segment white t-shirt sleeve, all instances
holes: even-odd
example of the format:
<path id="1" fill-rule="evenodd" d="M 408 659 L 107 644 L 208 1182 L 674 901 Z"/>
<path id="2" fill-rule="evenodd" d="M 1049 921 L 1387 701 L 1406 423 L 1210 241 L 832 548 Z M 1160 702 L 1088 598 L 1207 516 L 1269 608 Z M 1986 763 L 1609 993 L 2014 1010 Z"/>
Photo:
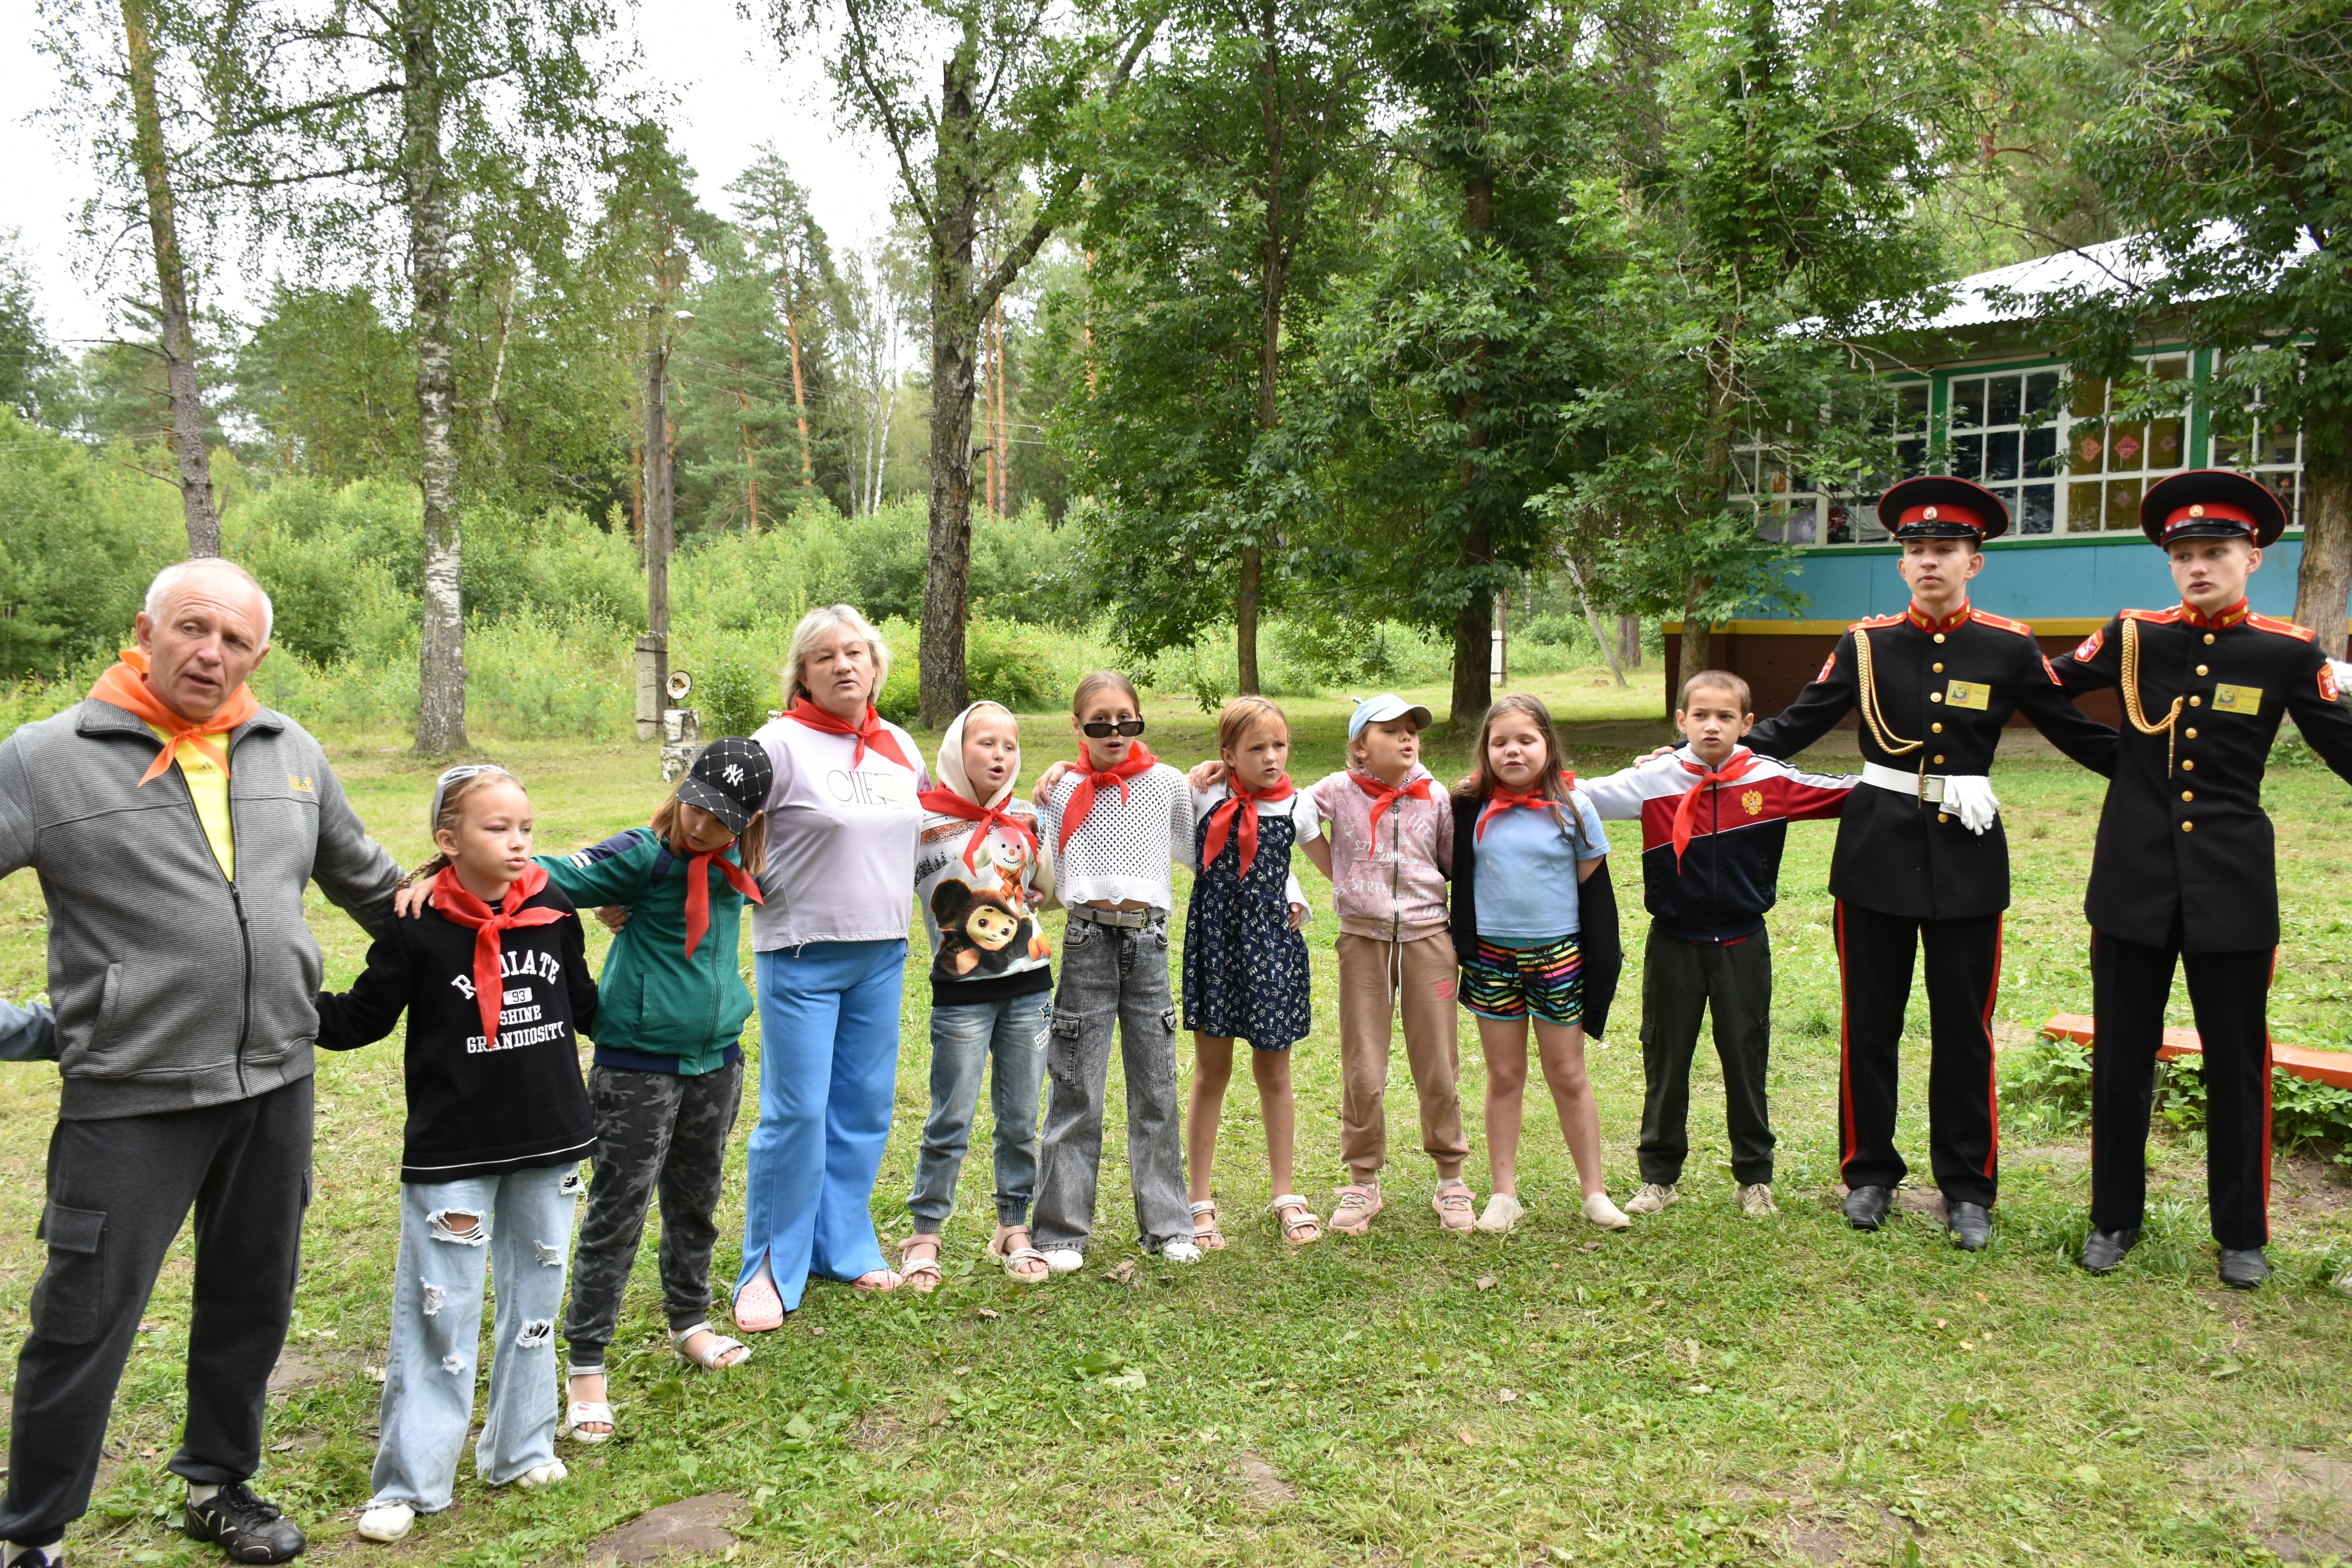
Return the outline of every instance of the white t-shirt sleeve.
<path id="1" fill-rule="evenodd" d="M 1306 791 L 1297 791 L 1287 803 L 1294 826 L 1296 842 L 1302 844 L 1315 840 L 1322 836 L 1319 816 L 1316 801 Z"/>
<path id="2" fill-rule="evenodd" d="M 1197 872 L 1199 868 L 1195 843 L 1195 828 L 1199 819 L 1223 797 L 1223 789 L 1197 797 L 1181 773 L 1163 763 L 1160 766 L 1171 775 L 1170 833 L 1171 863 Z"/>

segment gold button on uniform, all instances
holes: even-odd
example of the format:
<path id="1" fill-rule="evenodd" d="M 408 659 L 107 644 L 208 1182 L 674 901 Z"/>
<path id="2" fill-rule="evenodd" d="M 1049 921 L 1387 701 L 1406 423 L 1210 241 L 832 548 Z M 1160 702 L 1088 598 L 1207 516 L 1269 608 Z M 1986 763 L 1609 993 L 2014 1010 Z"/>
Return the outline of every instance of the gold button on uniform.
<path id="1" fill-rule="evenodd" d="M 2196 675 L 2204 676 L 2210 673 L 2208 666 L 2200 663 L 2196 668 Z"/>
<path id="2" fill-rule="evenodd" d="M 1950 819 L 1948 813 L 1939 812 L 1937 818 L 1938 823 L 1948 823 Z"/>
<path id="3" fill-rule="evenodd" d="M 2184 790 L 2181 793 L 2181 799 L 2185 802 L 2193 801 L 2193 791 Z"/>
<path id="4" fill-rule="evenodd" d="M 2198 735 L 2198 731 L 2193 728 L 2189 728 L 2185 731 L 2185 739 L 2195 740 Z"/>
<path id="5" fill-rule="evenodd" d="M 1933 640 L 1937 644 L 1941 644 L 1946 641 L 1946 637 L 1945 634 L 1938 632 L 1934 635 Z"/>
<path id="6" fill-rule="evenodd" d="M 2193 830 L 2193 821 L 2184 820 L 2181 826 L 2183 832 L 2189 832 Z"/>
<path id="7" fill-rule="evenodd" d="M 1936 763 L 1940 764 L 1944 763 L 1945 759 L 1944 755 L 1939 753 L 1935 755 L 1933 760 Z"/>
<path id="8" fill-rule="evenodd" d="M 2192 707 L 2201 706 L 2201 696 L 2193 695 L 2189 698 L 2189 705 Z"/>
<path id="9" fill-rule="evenodd" d="M 1940 703 L 1944 699 L 1944 694 L 1940 692 L 1934 692 L 1929 694 L 1931 702 L 1937 702 Z"/>
<path id="10" fill-rule="evenodd" d="M 2203 639 L 2204 644 L 2211 645 L 2215 640 L 2214 634 L 2210 632 L 2204 633 Z"/>
<path id="11" fill-rule="evenodd" d="M 2192 771 L 2196 765 L 2194 760 L 2184 760 L 2180 765 L 2184 771 Z"/>
<path id="12" fill-rule="evenodd" d="M 1936 721 L 1931 724 L 1931 731 L 1935 733 L 1941 733 L 1943 727 L 1940 721 Z"/>
<path id="13" fill-rule="evenodd" d="M 1941 673 L 1944 669 L 1944 664 L 1940 661 L 1937 661 L 1931 667 L 1932 670 L 1937 673 Z"/>

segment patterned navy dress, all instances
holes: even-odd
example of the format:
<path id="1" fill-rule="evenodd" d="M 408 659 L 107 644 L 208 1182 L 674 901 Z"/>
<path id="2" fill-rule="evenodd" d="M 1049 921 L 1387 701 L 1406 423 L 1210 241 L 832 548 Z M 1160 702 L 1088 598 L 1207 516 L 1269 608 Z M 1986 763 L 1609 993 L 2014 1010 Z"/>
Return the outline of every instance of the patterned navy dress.
<path id="1" fill-rule="evenodd" d="M 1213 863 L 1196 875 L 1189 904 L 1182 958 L 1183 1025 L 1213 1037 L 1243 1038 L 1257 1050 L 1285 1050 L 1309 1032 L 1311 1002 L 1307 946 L 1301 934 L 1289 929 L 1286 889 L 1297 828 L 1289 815 L 1264 810 L 1257 815 L 1257 850 L 1246 879 L 1240 875 L 1240 833 L 1231 832 Z M 1194 826 L 1196 861 L 1205 850 L 1211 815 L 1202 813 Z"/>

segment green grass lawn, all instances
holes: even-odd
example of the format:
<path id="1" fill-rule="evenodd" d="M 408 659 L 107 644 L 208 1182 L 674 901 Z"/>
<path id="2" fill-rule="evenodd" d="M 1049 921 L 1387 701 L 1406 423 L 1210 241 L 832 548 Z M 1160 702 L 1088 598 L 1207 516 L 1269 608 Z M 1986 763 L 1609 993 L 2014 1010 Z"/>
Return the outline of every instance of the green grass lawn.
<path id="1" fill-rule="evenodd" d="M 2158 1141 L 2150 1236 L 2116 1277 L 2092 1281 L 2067 1262 L 2085 1226 L 2086 1144 L 2011 1117 L 1996 1244 L 1969 1258 L 1916 1212 L 1875 1237 L 1848 1231 L 1834 1212 L 1835 979 L 1824 883 L 1832 827 L 1797 826 L 1771 930 L 1780 966 L 1774 1089 L 1781 1215 L 1746 1223 L 1734 1211 L 1715 1064 L 1701 1061 L 1685 1202 L 1622 1236 L 1586 1228 L 1557 1130 L 1532 1106 L 1522 1178 L 1529 1219 L 1508 1238 L 1441 1239 L 1398 1052 L 1387 1209 L 1370 1235 L 1286 1252 L 1275 1236 L 1254 1091 L 1241 1074 L 1227 1104 L 1218 1184 L 1234 1247 L 1189 1269 L 1135 1257 L 1118 1130 L 1108 1136 L 1098 1244 L 1084 1274 L 1018 1289 L 981 1255 L 991 1222 L 984 1125 L 948 1235 L 948 1284 L 933 1297 L 866 1298 L 824 1281 L 737 1373 L 687 1372 L 666 1349 L 648 1244 L 613 1355 L 621 1440 L 565 1453 L 573 1479 L 549 1494 L 490 1494 L 464 1468 L 457 1507 L 389 1550 L 359 1543 L 396 1237 L 399 1056 L 394 1045 L 320 1061 L 319 1181 L 297 1317 L 257 1484 L 305 1522 L 318 1555 L 398 1563 L 578 1563 L 612 1529 L 653 1506 L 712 1492 L 740 1500 L 734 1561 L 958 1563 L 2229 1563 L 2352 1550 L 2352 1303 L 2327 1285 L 2352 1258 L 2352 1185 L 2317 1157 L 2281 1162 L 2272 1286 L 2243 1297 L 2214 1285 L 2195 1141 Z M 2101 784 L 2062 762 L 2020 759 L 2000 772 L 2017 868 L 1999 1016 L 2004 1043 L 2090 1000 L 2080 901 Z M 72 1544 L 81 1562 L 216 1562 L 163 1526 L 181 1490 L 163 1468 L 180 1423 L 189 1265 L 184 1241 L 165 1270 L 123 1387 L 93 1510 Z M 2273 1024 L 2281 1039 L 2344 1046 L 2352 975 L 2342 956 L 2352 792 L 2321 771 L 2274 778 L 2287 911 Z M 542 848 L 562 849 L 645 819 L 662 794 L 649 747 L 569 744 L 499 749 L 533 789 Z M 43 1252 L 33 1237 L 56 1077 L 20 1066 L 0 1075 L 0 1365 L 11 1363 Z M 1313 874 L 1318 1028 L 1297 1049 L 1301 1184 L 1323 1204 L 1336 1183 L 1339 1089 L 1328 890 Z M 398 857 L 421 858 L 430 770 L 389 738 L 341 738 L 330 747 L 360 813 Z M 1655 730 L 1654 668 L 1624 693 L 1584 672 L 1533 682 L 1573 722 L 1573 763 L 1588 774 L 1623 764 Z M 887 1239 L 898 1238 L 927 1093 L 927 992 L 915 963 L 907 991 L 898 1119 L 873 1207 Z M 1638 940 L 1613 1039 L 1592 1056 L 1614 1191 L 1631 1190 L 1640 1096 Z M 22 995 L 42 984 L 43 918 L 30 877 L 0 881 L 0 991 Z M 1302 782 L 1338 764 L 1346 702 L 1292 703 Z M 1154 699 L 1153 748 L 1180 764 L 1207 754 L 1211 719 Z M 365 951 L 357 928 L 320 901 L 314 913 L 334 984 L 348 984 Z M 1902 1142 L 1924 1167 L 1924 1009 L 1914 1011 Z M 1064 720 L 1028 718 L 1030 776 L 1070 748 Z M 741 1215 L 739 1152 L 716 1271 L 731 1279 Z M 1464 1094 L 1475 1120 L 1481 1079 L 1468 1027 Z M 1432 758 L 1442 777 L 1462 766 L 1458 741 Z"/>

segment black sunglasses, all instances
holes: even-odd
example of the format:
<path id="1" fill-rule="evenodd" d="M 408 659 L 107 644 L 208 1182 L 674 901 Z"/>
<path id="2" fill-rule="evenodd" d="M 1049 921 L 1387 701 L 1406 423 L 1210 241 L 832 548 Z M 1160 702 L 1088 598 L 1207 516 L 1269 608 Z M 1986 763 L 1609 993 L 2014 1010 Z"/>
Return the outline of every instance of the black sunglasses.
<path id="1" fill-rule="evenodd" d="M 1106 721 L 1084 721 L 1081 726 L 1082 733 L 1090 738 L 1099 739 L 1108 738 L 1115 733 L 1123 737 L 1133 738 L 1145 732 L 1146 721 L 1137 718 L 1113 723 Z"/>

